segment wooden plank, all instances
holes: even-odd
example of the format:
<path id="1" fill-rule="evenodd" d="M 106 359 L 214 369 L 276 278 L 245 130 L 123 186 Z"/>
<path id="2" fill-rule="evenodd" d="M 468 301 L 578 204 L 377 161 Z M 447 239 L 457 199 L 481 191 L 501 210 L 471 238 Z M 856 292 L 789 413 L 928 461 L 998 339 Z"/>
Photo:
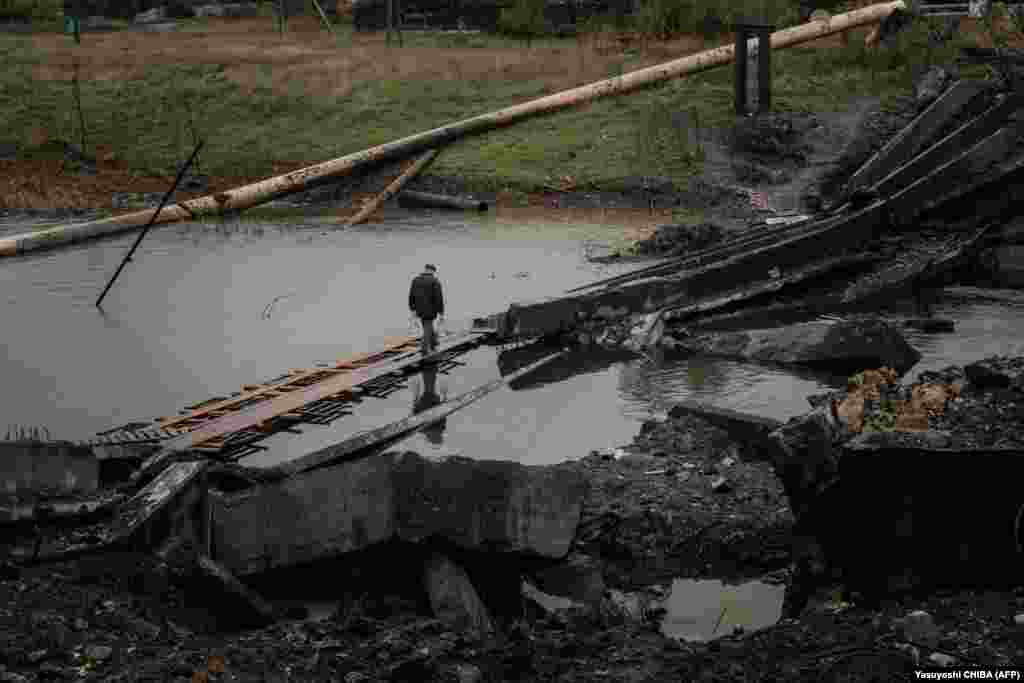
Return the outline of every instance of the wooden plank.
<path id="1" fill-rule="evenodd" d="M 431 164 L 440 151 L 436 149 L 430 149 L 423 153 L 405 170 L 378 195 L 373 198 L 345 223 L 345 227 L 349 228 L 359 224 L 371 215 L 385 202 L 400 191 L 410 181 Z"/>
<path id="2" fill-rule="evenodd" d="M 514 372 L 457 396 L 420 413 L 402 419 L 384 426 L 363 431 L 337 444 L 285 463 L 266 469 L 267 474 L 277 477 L 286 477 L 296 473 L 326 466 L 353 454 L 374 446 L 388 443 L 431 425 L 541 366 L 566 355 L 565 351 L 553 353 Z"/>
<path id="3" fill-rule="evenodd" d="M 228 399 L 210 400 L 195 405 L 196 409 L 190 411 L 179 417 L 167 418 L 160 420 L 160 425 L 166 427 L 179 424 L 187 420 L 191 420 L 201 416 L 213 409 L 228 407 L 253 398 L 258 398 L 268 391 L 286 391 L 294 389 L 289 384 L 304 377 L 309 376 L 324 369 L 313 370 L 293 370 L 289 372 L 290 377 L 274 382 L 246 386 L 255 388 Z M 406 347 L 418 342 L 418 337 L 400 337 L 387 340 L 383 348 L 384 353 Z M 382 351 L 376 351 L 358 355 L 345 360 L 350 362 L 362 360 L 380 355 Z"/>
<path id="4" fill-rule="evenodd" d="M 443 342 L 435 353 L 425 357 L 416 352 L 399 355 L 389 363 L 357 370 L 324 381 L 282 397 L 265 401 L 235 413 L 218 418 L 197 429 L 165 442 L 162 449 L 143 464 L 133 477 L 138 478 L 146 476 L 159 469 L 172 454 L 188 450 L 196 446 L 294 411 L 309 403 L 333 395 L 374 379 L 398 372 L 411 365 L 435 358 L 442 353 L 482 339 L 483 335 L 478 332 L 468 332 L 451 337 Z"/>

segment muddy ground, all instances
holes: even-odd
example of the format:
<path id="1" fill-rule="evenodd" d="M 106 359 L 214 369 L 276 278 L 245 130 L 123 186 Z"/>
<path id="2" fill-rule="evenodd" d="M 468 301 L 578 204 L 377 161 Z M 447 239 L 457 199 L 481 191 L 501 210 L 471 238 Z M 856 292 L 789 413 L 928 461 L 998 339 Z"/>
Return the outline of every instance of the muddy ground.
<path id="1" fill-rule="evenodd" d="M 864 604 L 825 577 L 804 608 L 787 595 L 786 617 L 775 626 L 750 633 L 737 632 L 707 643 L 674 641 L 660 634 L 656 611 L 632 616 L 606 598 L 594 609 L 549 614 L 514 594 L 498 600 L 483 590 L 502 626 L 500 635 L 482 638 L 450 630 L 433 618 L 414 578 L 401 572 L 417 549 L 403 545 L 320 571 L 320 595 L 342 602 L 327 619 L 311 620 L 299 609 L 273 625 L 256 629 L 232 620 L 240 607 L 178 565 L 131 553 L 112 553 L 36 568 L 4 563 L 0 582 L 0 680 L 223 681 L 741 681 L 904 680 L 915 655 L 923 662 L 960 662 L 999 666 L 1024 663 L 1024 625 L 1015 626 L 1014 616 L 1024 613 L 1024 587 L 1011 590 L 953 590 L 917 595 L 893 595 L 881 604 Z M 638 592 L 654 601 L 673 577 L 740 579 L 767 576 L 786 583 L 798 544 L 792 535 L 793 518 L 776 477 L 754 449 L 692 414 L 676 411 L 664 420 L 647 422 L 632 443 L 612 452 L 592 453 L 567 466 L 580 469 L 591 483 L 574 552 L 599 565 L 606 589 Z M 908 635 L 898 621 L 916 609 L 930 613 L 935 627 Z M 876 677 L 837 677 L 841 667 L 867 667 Z M 360 564 L 377 577 L 367 581 L 351 568 Z M 914 650 L 902 643 L 907 637 L 930 646 Z M 14 545 L 31 544 L 31 533 Z"/>

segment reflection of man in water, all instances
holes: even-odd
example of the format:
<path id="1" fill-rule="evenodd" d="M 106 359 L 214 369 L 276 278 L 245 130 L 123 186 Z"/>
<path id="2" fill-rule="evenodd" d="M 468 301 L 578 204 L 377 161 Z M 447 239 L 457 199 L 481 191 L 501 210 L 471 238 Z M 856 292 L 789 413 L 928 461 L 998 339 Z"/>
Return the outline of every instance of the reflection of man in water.
<path id="1" fill-rule="evenodd" d="M 432 365 L 424 368 L 422 372 L 422 383 L 417 388 L 417 393 L 414 397 L 413 411 L 414 415 L 429 409 L 443 402 L 443 398 L 439 394 L 436 387 L 437 379 L 437 367 Z M 443 441 L 443 436 L 446 426 L 446 418 L 427 427 L 422 430 L 428 441 L 439 446 Z"/>

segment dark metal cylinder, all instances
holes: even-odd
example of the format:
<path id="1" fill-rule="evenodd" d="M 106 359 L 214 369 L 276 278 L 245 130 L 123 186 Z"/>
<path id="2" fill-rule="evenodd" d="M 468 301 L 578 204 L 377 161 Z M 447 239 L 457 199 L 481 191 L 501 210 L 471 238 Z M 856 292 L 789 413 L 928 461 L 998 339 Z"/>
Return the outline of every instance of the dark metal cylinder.
<path id="1" fill-rule="evenodd" d="M 773 30 L 773 26 L 762 26 L 757 28 L 758 40 L 758 113 L 767 113 L 770 108 L 770 58 L 771 52 L 770 37 Z"/>
<path id="2" fill-rule="evenodd" d="M 745 25 L 737 23 L 734 27 L 735 35 L 735 111 L 737 116 L 745 116 L 747 112 L 746 84 L 747 80 L 747 47 L 748 31 Z"/>

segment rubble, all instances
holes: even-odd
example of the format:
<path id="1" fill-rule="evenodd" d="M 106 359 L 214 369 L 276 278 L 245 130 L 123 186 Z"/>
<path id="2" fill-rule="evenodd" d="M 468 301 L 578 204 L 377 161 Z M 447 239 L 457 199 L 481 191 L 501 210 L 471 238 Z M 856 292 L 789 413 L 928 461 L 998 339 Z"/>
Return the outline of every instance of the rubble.
<path id="1" fill-rule="evenodd" d="M 99 464 L 90 448 L 63 442 L 5 441 L 0 443 L 0 496 L 22 497 L 43 494 L 51 495 L 92 492 L 97 489 L 99 482 Z"/>
<path id="2" fill-rule="evenodd" d="M 915 384 L 900 387 L 892 370 L 868 371 L 850 381 L 850 386 L 804 417 L 794 419 L 772 434 L 775 467 L 800 525 L 821 543 L 831 565 L 843 571 L 844 581 L 861 586 L 867 592 L 884 592 L 925 585 L 990 585 L 1014 580 L 1011 557 L 1021 542 L 1012 530 L 1020 505 L 1002 482 L 1012 473 L 1024 443 L 1020 428 L 1024 391 L 1012 384 L 1022 359 L 991 358 L 960 368 L 950 368 L 938 373 L 924 373 Z M 961 490 L 986 490 L 985 497 L 973 500 L 968 514 L 972 522 L 965 526 L 964 511 L 948 503 L 950 496 Z M 855 520 L 837 516 L 861 499 L 865 490 L 871 490 L 872 505 L 861 509 Z M 866 568 L 861 559 L 866 552 L 880 553 L 886 560 Z"/>
<path id="3" fill-rule="evenodd" d="M 1018 244 L 1007 244 L 986 250 L 980 257 L 980 266 L 982 270 L 978 275 L 979 279 L 999 287 L 1024 288 L 1024 245 Z"/>
<path id="4" fill-rule="evenodd" d="M 721 240 L 724 234 L 723 227 L 713 223 L 701 223 L 696 225 L 676 224 L 671 224 L 659 226 L 651 237 L 636 243 L 634 250 L 637 254 L 646 255 L 655 255 L 676 256 L 703 249 L 713 245 Z"/>
<path id="5" fill-rule="evenodd" d="M 857 369 L 881 365 L 893 367 L 903 373 L 920 359 L 920 353 L 911 347 L 897 328 L 880 319 L 861 319 L 837 321 L 815 321 L 778 328 L 717 333 L 708 333 L 676 338 L 677 347 L 691 352 L 742 358 L 762 362 L 799 364 L 825 368 Z"/>
<path id="6" fill-rule="evenodd" d="M 438 618 L 455 630 L 471 632 L 483 636 L 493 633 L 495 627 L 485 605 L 481 600 L 468 576 L 462 568 L 440 553 L 434 553 L 425 566 L 423 580 L 433 611 Z"/>

